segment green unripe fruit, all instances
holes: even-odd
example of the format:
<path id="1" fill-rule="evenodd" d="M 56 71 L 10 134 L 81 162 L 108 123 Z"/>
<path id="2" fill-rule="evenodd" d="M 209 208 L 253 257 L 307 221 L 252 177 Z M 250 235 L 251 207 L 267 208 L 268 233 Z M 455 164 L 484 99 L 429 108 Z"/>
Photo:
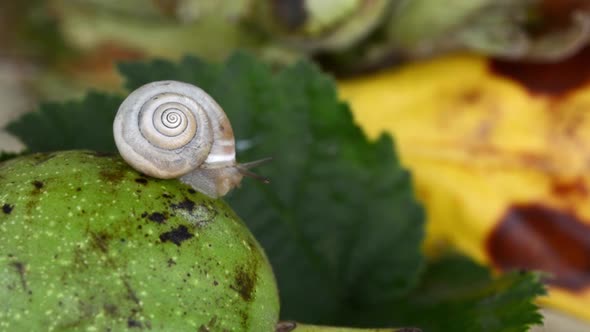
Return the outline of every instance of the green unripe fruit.
<path id="1" fill-rule="evenodd" d="M 99 155 L 85 150 L 24 156 L 0 164 L 0 331 L 115 331 L 132 330 L 171 331 L 273 331 L 278 319 L 279 300 L 272 270 L 261 248 L 244 224 L 223 201 L 210 199 L 176 180 L 161 180 L 145 177 L 133 170 L 120 157 Z"/>

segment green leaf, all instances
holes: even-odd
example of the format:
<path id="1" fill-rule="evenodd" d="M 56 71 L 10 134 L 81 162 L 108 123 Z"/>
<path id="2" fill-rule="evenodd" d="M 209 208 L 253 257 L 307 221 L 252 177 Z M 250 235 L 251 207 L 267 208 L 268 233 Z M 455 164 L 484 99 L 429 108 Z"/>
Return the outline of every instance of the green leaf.
<path id="1" fill-rule="evenodd" d="M 38 152 L 77 149 L 89 149 L 102 152 L 116 152 L 112 129 L 113 119 L 124 98 L 91 91 L 84 100 L 61 103 L 47 103 L 40 105 L 38 112 L 30 112 L 6 127 L 8 131 L 19 138 L 27 147 L 30 152 Z"/>
<path id="2" fill-rule="evenodd" d="M 419 286 L 408 294 L 380 307 L 364 308 L 363 312 L 357 312 L 356 320 L 360 325 L 372 324 L 372 326 L 390 326 L 400 322 L 407 326 L 419 326 L 426 332 L 467 331 L 488 332 L 507 332 L 528 331 L 531 325 L 542 323 L 542 317 L 537 311 L 537 307 L 532 301 L 538 296 L 546 293 L 538 274 L 527 272 L 511 272 L 495 278 L 491 277 L 488 269 L 476 264 L 464 256 L 448 255 L 429 263 Z"/>
<path id="3" fill-rule="evenodd" d="M 311 64 L 303 62 L 276 72 L 250 56 L 238 53 L 222 65 L 211 65 L 190 56 L 176 63 L 161 60 L 122 64 L 120 69 L 126 79 L 126 87 L 131 90 L 151 81 L 172 79 L 196 84 L 212 95 L 227 112 L 236 135 L 239 160 L 243 162 L 271 156 L 274 160 L 257 171 L 273 180 L 267 185 L 248 179 L 227 198 L 264 247 L 276 274 L 282 300 L 282 318 L 306 322 L 346 326 L 417 326 L 429 331 L 524 331 L 527 326 L 541 319 L 531 301 L 544 290 L 535 274 L 509 274 L 493 279 L 488 270 L 463 258 L 453 257 L 425 264 L 420 251 L 423 235 L 424 212 L 414 197 L 409 173 L 399 165 L 390 136 L 383 136 L 371 143 L 354 123 L 348 106 L 338 101 L 334 82 Z M 115 152 L 111 126 L 122 97 L 91 93 L 83 101 L 43 105 L 39 112 L 28 115 L 9 126 L 9 130 L 21 138 L 33 152 L 80 148 Z"/>
<path id="4" fill-rule="evenodd" d="M 120 67 L 130 90 L 154 80 L 172 79 L 186 81 L 199 85 L 221 104 L 231 120 L 239 145 L 250 145 L 250 149 L 239 151 L 238 157 L 243 162 L 270 156 L 274 158 L 271 164 L 260 168 L 259 172 L 272 179 L 270 186 L 248 180 L 228 198 L 232 206 L 246 222 L 266 250 L 276 274 L 282 299 L 282 318 L 328 324 L 348 323 L 346 314 L 359 306 L 374 305 L 388 301 L 409 291 L 414 285 L 422 266 L 422 259 L 419 249 L 423 234 L 423 211 L 414 198 L 409 174 L 400 165 L 395 155 L 390 138 L 384 136 L 376 142 L 369 142 L 359 128 L 355 126 L 349 108 L 337 99 L 334 82 L 308 63 L 301 63 L 276 73 L 253 58 L 240 53 L 228 60 L 224 67 L 210 67 L 192 58 L 185 58 L 181 64 L 173 66 L 161 62 L 124 64 Z"/>

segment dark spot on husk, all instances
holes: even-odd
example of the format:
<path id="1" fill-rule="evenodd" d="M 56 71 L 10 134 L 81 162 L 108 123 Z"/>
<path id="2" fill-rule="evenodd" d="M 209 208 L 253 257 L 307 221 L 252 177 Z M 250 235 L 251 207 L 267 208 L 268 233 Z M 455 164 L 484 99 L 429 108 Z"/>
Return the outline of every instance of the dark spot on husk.
<path id="1" fill-rule="evenodd" d="M 172 258 L 169 258 L 167 261 L 167 266 L 169 267 L 173 267 L 171 266 L 176 265 L 176 263 Z"/>
<path id="2" fill-rule="evenodd" d="M 243 266 L 239 266 L 235 269 L 234 276 L 234 281 L 230 288 L 236 291 L 241 296 L 244 301 L 251 301 L 252 297 L 257 278 L 257 273 L 256 268 L 249 269 Z"/>
<path id="3" fill-rule="evenodd" d="M 73 250 L 73 260 L 75 268 L 75 269 L 80 271 L 84 270 L 88 268 L 88 264 L 85 258 L 85 253 L 83 249 L 82 250 L 79 246 L 75 246 Z"/>
<path id="4" fill-rule="evenodd" d="M 30 289 L 29 291 L 28 286 L 26 278 L 26 271 L 25 264 L 19 261 L 15 261 L 9 264 L 15 269 L 19 276 L 21 281 L 22 290 L 31 294 Z"/>
<path id="5" fill-rule="evenodd" d="M 134 318 L 143 311 L 142 305 L 140 300 L 135 291 L 128 280 L 128 276 L 121 276 L 121 280 L 126 289 L 127 293 L 126 295 L 126 299 L 132 302 L 136 306 L 131 309 L 131 313 L 128 317 L 128 321 L 130 320 L 135 321 L 141 325 L 136 327 L 151 329 L 151 325 L 150 321 L 146 321 L 142 322 Z"/>
<path id="6" fill-rule="evenodd" d="M 195 194 L 196 192 L 194 189 L 190 188 L 189 187 L 188 192 L 191 194 Z"/>
<path id="7" fill-rule="evenodd" d="M 126 277 L 122 277 L 122 280 L 125 287 L 127 291 L 127 298 L 133 302 L 137 305 L 140 306 L 140 301 L 134 290 L 131 286 L 129 282 Z"/>
<path id="8" fill-rule="evenodd" d="M 124 172 L 120 169 L 102 169 L 99 173 L 100 177 L 106 182 L 116 183 L 121 181 L 124 176 Z"/>
<path id="9" fill-rule="evenodd" d="M 140 184 L 145 185 L 149 182 L 148 181 L 146 178 L 137 178 L 136 177 L 135 182 Z"/>
<path id="10" fill-rule="evenodd" d="M 305 0 L 295 0 L 289 1 L 277 0 L 273 0 L 272 5 L 273 15 L 276 21 L 283 25 L 287 30 L 295 30 L 299 28 L 304 25 L 307 19 L 308 15 L 307 11 L 305 7 Z"/>
<path id="11" fill-rule="evenodd" d="M 184 200 L 176 204 L 171 204 L 171 207 L 174 209 L 180 209 L 188 211 L 190 213 L 192 213 L 195 206 L 195 202 L 187 198 L 184 199 Z"/>
<path id="12" fill-rule="evenodd" d="M 141 324 L 142 323 L 138 321 L 130 318 L 127 322 L 127 327 L 132 328 L 141 328 L 144 326 Z"/>
<path id="13" fill-rule="evenodd" d="M 104 232 L 97 232 L 99 233 L 90 232 L 91 243 L 93 247 L 98 249 L 102 252 L 104 253 L 108 252 L 108 248 L 111 237 L 110 235 Z"/>
<path id="14" fill-rule="evenodd" d="M 210 321 L 206 324 L 203 324 L 199 326 L 198 332 L 211 332 L 217 330 L 217 316 L 213 316 Z"/>
<path id="15" fill-rule="evenodd" d="M 103 309 L 106 314 L 111 317 L 117 317 L 118 315 L 118 308 L 116 305 L 108 303 L 107 303 L 103 305 Z"/>
<path id="16" fill-rule="evenodd" d="M 40 190 L 41 189 L 44 187 L 44 183 L 43 182 L 38 180 L 34 180 L 32 183 L 36 189 Z"/>
<path id="17" fill-rule="evenodd" d="M 500 220 L 487 239 L 486 247 L 493 264 L 501 270 L 515 270 L 520 269 L 545 271 L 551 275 L 545 281 L 552 285 L 575 291 L 579 291 L 590 285 L 590 226 L 572 213 L 539 204 L 513 205 Z"/>
<path id="18" fill-rule="evenodd" d="M 143 217 L 147 216 L 148 221 L 149 220 L 160 224 L 165 223 L 168 218 L 168 216 L 166 212 L 163 213 L 159 212 L 155 212 L 148 215 L 146 214 L 142 214 Z"/>
<path id="19" fill-rule="evenodd" d="M 194 237 L 194 235 L 188 231 L 188 227 L 181 225 L 176 228 L 170 231 L 162 233 L 159 237 L 162 242 L 171 242 L 179 246 L 180 246 L 182 242 Z"/>
<path id="20" fill-rule="evenodd" d="M 165 193 L 161 195 L 163 196 L 161 197 L 168 199 L 174 198 L 173 197 L 173 196 L 169 194 Z"/>
<path id="21" fill-rule="evenodd" d="M 533 94 L 539 94 L 553 96 L 558 96 L 570 93 L 579 88 L 590 83 L 590 47 L 587 47 L 576 54 L 562 61 L 553 63 L 516 62 L 501 60 L 494 60 L 490 62 L 490 70 L 498 75 L 503 76 L 517 82 Z"/>
<path id="22" fill-rule="evenodd" d="M 7 203 L 6 203 L 2 206 L 2 210 L 4 214 L 10 214 L 12 211 L 14 207 L 14 205 L 11 205 Z"/>

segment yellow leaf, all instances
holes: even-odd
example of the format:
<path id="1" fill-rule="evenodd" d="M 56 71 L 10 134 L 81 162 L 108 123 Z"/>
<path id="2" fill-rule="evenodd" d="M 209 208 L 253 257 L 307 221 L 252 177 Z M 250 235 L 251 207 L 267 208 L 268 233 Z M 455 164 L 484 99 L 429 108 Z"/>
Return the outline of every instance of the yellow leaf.
<path id="1" fill-rule="evenodd" d="M 546 271 L 552 274 L 547 280 L 551 292 L 542 302 L 590 320 L 590 48 L 567 62 L 549 65 L 511 64 L 473 55 L 456 55 L 415 64 L 369 76 L 339 82 L 340 96 L 350 103 L 356 120 L 372 138 L 383 132 L 393 133 L 402 162 L 412 171 L 418 196 L 425 205 L 428 217 L 426 251 L 434 256 L 440 248 L 449 244 L 499 271 L 521 268 Z"/>

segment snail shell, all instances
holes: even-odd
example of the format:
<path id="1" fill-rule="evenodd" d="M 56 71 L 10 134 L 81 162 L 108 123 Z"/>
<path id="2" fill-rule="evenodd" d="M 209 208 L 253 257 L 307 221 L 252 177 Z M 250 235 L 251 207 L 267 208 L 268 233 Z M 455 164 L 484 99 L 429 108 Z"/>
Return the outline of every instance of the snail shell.
<path id="1" fill-rule="evenodd" d="M 242 168 L 236 163 L 235 150 L 235 141 L 231 125 L 222 108 L 203 90 L 193 85 L 176 81 L 159 81 L 146 84 L 131 93 L 120 106 L 113 124 L 115 143 L 122 157 L 136 170 L 157 178 L 178 178 L 200 192 L 212 197 L 222 196 L 239 184 L 243 176 Z"/>

